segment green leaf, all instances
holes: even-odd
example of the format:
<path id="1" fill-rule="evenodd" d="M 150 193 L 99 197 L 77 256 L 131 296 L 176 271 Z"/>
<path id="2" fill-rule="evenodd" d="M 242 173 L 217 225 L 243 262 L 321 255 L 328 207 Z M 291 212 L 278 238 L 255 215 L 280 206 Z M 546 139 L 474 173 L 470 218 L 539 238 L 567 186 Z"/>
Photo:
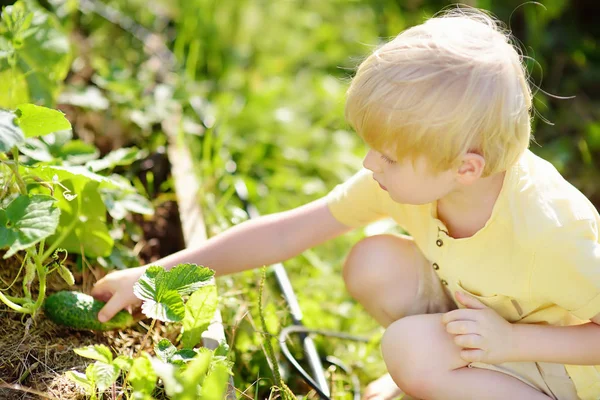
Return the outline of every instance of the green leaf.
<path id="1" fill-rule="evenodd" d="M 71 125 L 63 113 L 57 110 L 31 104 L 22 104 L 17 107 L 16 115 L 18 116 L 18 123 L 26 137 L 33 137 L 42 136 L 59 131 L 71 129 Z"/>
<path id="2" fill-rule="evenodd" d="M 158 358 L 162 361 L 166 362 L 170 362 L 172 356 L 176 353 L 177 349 L 171 342 L 169 339 L 161 339 L 155 347 L 155 353 Z"/>
<path id="3" fill-rule="evenodd" d="M 147 395 L 151 395 L 156 385 L 157 375 L 153 369 L 151 361 L 146 357 L 139 357 L 134 360 L 129 376 L 129 381 L 134 391 Z"/>
<path id="4" fill-rule="evenodd" d="M 145 302 L 142 305 L 142 312 L 149 317 L 158 319 L 162 321 L 177 322 L 182 320 L 185 315 L 185 310 L 181 296 L 191 293 L 201 287 L 214 282 L 213 277 L 214 271 L 204 267 L 200 267 L 194 264 L 180 264 L 169 271 L 165 271 L 161 266 L 152 266 L 148 268 L 145 273 L 134 286 L 134 295 Z"/>
<path id="5" fill-rule="evenodd" d="M 41 138 L 29 138 L 19 146 L 19 150 L 24 154 L 30 158 L 37 161 L 50 162 L 56 160 L 63 161 L 73 165 L 78 165 L 89 161 L 95 159 L 99 156 L 99 150 L 92 145 L 79 140 L 74 140 L 70 139 L 63 143 L 64 133 L 69 133 L 72 131 L 60 131 L 53 134 L 49 134 Z"/>
<path id="6" fill-rule="evenodd" d="M 95 392 L 96 390 L 96 385 L 97 375 L 95 369 L 96 371 L 96 363 L 92 363 L 94 364 L 89 364 L 86 368 L 86 372 L 85 374 L 91 386 L 91 390 Z"/>
<path id="7" fill-rule="evenodd" d="M 121 370 L 125 371 L 129 371 L 132 368 L 133 364 L 133 360 L 131 357 L 123 355 L 119 355 L 115 360 L 114 358 L 113 364 L 118 366 Z"/>
<path id="8" fill-rule="evenodd" d="M 0 152 L 8 152 L 16 145 L 22 143 L 25 139 L 23 132 L 20 127 L 16 123 L 17 117 L 12 112 L 0 109 Z"/>
<path id="9" fill-rule="evenodd" d="M 184 264 L 180 264 L 168 271 L 164 272 L 165 279 L 164 282 L 169 289 L 176 290 L 179 294 L 184 295 L 192 293 L 201 287 L 214 283 L 213 277 L 214 275 L 214 271 L 206 267 L 193 264 L 188 263 Z"/>
<path id="10" fill-rule="evenodd" d="M 110 350 L 107 346 L 103 345 L 90 345 L 88 346 L 79 348 L 75 348 L 73 351 L 77 354 L 84 357 L 95 360 L 110 364 L 113 360 L 113 356 Z"/>
<path id="11" fill-rule="evenodd" d="M 111 169 L 117 166 L 126 166 L 130 165 L 134 162 L 147 156 L 148 152 L 145 150 L 141 150 L 133 147 L 131 148 L 120 148 L 109 153 L 101 159 L 88 162 L 85 166 L 96 172 L 107 169 Z"/>
<path id="12" fill-rule="evenodd" d="M 157 357 L 162 361 L 167 362 L 181 366 L 186 364 L 186 363 L 194 358 L 197 354 L 196 350 L 190 349 L 183 349 L 179 350 L 167 339 L 162 339 L 155 347 L 155 352 Z"/>
<path id="13" fill-rule="evenodd" d="M 227 389 L 230 373 L 228 367 L 222 364 L 215 364 L 206 378 L 202 386 L 202 400 L 221 400 L 225 398 L 225 393 Z"/>
<path id="14" fill-rule="evenodd" d="M 38 168 L 31 168 L 32 173 L 38 173 L 39 176 L 51 182 L 55 176 L 57 181 L 62 181 L 71 179 L 93 181 L 100 183 L 100 188 L 118 188 L 132 191 L 134 190 L 130 185 L 126 185 L 121 181 L 114 180 L 108 177 L 105 177 L 94 173 L 82 166 L 42 166 Z"/>
<path id="15" fill-rule="evenodd" d="M 169 398 L 180 400 L 177 396 L 183 391 L 183 387 L 179 381 L 176 374 L 179 368 L 175 366 L 166 362 L 164 362 L 154 357 L 150 357 L 152 367 L 156 374 L 162 381 L 164 385 L 165 391 Z"/>
<path id="16" fill-rule="evenodd" d="M 212 360 L 213 355 L 212 351 L 203 351 L 198 353 L 196 357 L 188 364 L 184 371 L 179 374 L 179 382 L 183 385 L 184 389 L 183 393 L 177 400 L 195 400 L 199 398 L 200 391 Z"/>
<path id="17" fill-rule="evenodd" d="M 188 362 L 195 358 L 198 352 L 192 349 L 185 349 L 185 348 L 177 351 L 172 357 L 170 361 L 172 363 L 178 365 L 184 365 Z"/>
<path id="18" fill-rule="evenodd" d="M 59 187 L 58 191 L 63 194 L 58 201 L 58 205 L 61 209 L 60 226 L 55 235 L 49 238 L 49 242 L 53 243 L 62 233 L 64 229 L 75 226 L 59 245 L 71 253 L 82 254 L 82 249 L 87 257 L 106 257 L 111 254 L 114 241 L 111 237 L 106 222 L 106 209 L 98 192 L 99 183 L 83 177 L 79 177 L 74 180 L 62 181 L 64 188 Z M 75 199 L 70 200 L 69 196 L 65 197 L 66 191 L 77 196 Z"/>
<path id="19" fill-rule="evenodd" d="M 67 371 L 66 376 L 72 381 L 83 388 L 86 392 L 86 393 L 91 394 L 92 386 L 92 384 L 88 379 L 85 374 L 75 371 Z"/>
<path id="20" fill-rule="evenodd" d="M 63 31 L 60 23 L 57 17 L 32 1 L 18 3 L 11 7 L 7 7 L 3 10 L 0 31 L 8 29 L 17 40 L 7 43 L 8 48 L 14 55 L 14 69 L 10 64 L 8 58 L 0 59 L 0 104 L 11 109 L 22 103 L 33 103 L 51 106 L 55 99 L 69 70 L 72 59 L 68 37 Z M 10 23 L 14 16 L 21 22 L 15 23 Z M 25 28 L 30 22 L 31 28 Z M 13 25 L 12 29 L 8 25 Z"/>
<path id="21" fill-rule="evenodd" d="M 123 190 L 111 189 L 101 189 L 101 195 L 103 200 L 111 217 L 117 220 L 123 220 L 130 212 L 147 215 L 154 215 L 154 209 L 152 203 L 146 198 L 138 193 L 124 192 Z"/>
<path id="22" fill-rule="evenodd" d="M 214 317 L 218 301 L 216 286 L 210 285 L 199 289 L 191 295 L 185 306 L 185 316 L 183 320 L 182 333 L 182 346 L 188 348 L 192 348 L 201 342 L 201 336 L 210 324 Z"/>
<path id="23" fill-rule="evenodd" d="M 185 314 L 184 304 L 180 295 L 175 290 L 163 290 L 156 294 L 156 300 L 146 300 L 142 305 L 142 311 L 146 316 L 166 322 L 177 322 L 182 320 Z"/>
<path id="24" fill-rule="evenodd" d="M 104 362 L 97 361 L 94 365 L 95 367 L 93 371 L 95 375 L 95 381 L 99 391 L 103 392 L 111 386 L 115 382 L 119 375 L 120 371 L 119 367 L 117 365 L 104 363 Z"/>
<path id="25" fill-rule="evenodd" d="M 4 258 L 10 257 L 18 251 L 32 246 L 53 234 L 56 230 L 59 222 L 60 210 L 54 206 L 55 200 L 53 197 L 45 195 L 20 195 L 11 202 L 5 210 L 0 210 L 0 248 L 10 246 L 9 251 L 5 254 Z"/>

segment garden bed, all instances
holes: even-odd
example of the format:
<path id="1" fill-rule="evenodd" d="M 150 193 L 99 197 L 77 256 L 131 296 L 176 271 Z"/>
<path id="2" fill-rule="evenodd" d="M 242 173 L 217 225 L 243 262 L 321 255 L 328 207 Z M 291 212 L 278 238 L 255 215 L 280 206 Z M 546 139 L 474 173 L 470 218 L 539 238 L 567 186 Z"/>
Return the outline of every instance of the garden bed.
<path id="1" fill-rule="evenodd" d="M 35 399 L 40 398 L 33 391 L 50 398 L 63 399 L 73 399 L 84 398 L 84 392 L 65 376 L 64 372 L 75 369 L 82 372 L 89 362 L 72 351 L 76 348 L 96 344 L 104 344 L 118 354 L 133 356 L 143 350 L 152 353 L 154 344 L 161 338 L 167 338 L 174 342 L 178 334 L 177 330 L 157 320 L 152 332 L 152 337 L 142 349 L 141 344 L 151 322 L 141 314 L 135 315 L 142 320 L 138 325 L 130 329 L 106 332 L 76 331 L 58 326 L 50 321 L 41 313 L 33 324 L 4 305 L 0 305 L 0 386 L 0 399 Z M 139 248 L 138 257 L 141 265 L 148 264 L 183 248 L 184 244 L 177 201 L 169 200 L 158 205 L 152 218 L 133 213 L 131 221 L 141 228 L 144 237 L 135 245 Z M 47 294 L 63 290 L 77 290 L 89 294 L 93 284 L 106 274 L 106 269 L 92 262 L 89 268 L 77 269 L 77 255 L 70 255 L 67 263 L 75 278 L 75 285 L 69 286 L 56 274 L 48 275 Z M 0 270 L 0 276 L 5 283 L 14 283 L 6 294 L 22 297 L 22 275 L 17 278 L 20 262 L 16 256 L 8 259 Z M 154 182 L 159 188 L 163 181 L 171 178 L 167 154 L 157 154 L 140 161 L 140 165 L 145 165 L 150 168 L 140 168 L 140 177 L 150 170 L 164 179 Z M 35 281 L 31 287 L 32 293 L 37 294 L 39 282 Z M 1 257 L 6 252 L 0 252 Z"/>

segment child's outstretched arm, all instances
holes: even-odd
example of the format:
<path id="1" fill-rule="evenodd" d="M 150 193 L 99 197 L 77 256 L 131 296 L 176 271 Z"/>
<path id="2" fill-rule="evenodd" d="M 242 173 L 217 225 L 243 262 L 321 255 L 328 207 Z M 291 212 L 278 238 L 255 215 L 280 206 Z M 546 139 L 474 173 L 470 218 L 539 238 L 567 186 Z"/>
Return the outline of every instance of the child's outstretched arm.
<path id="1" fill-rule="evenodd" d="M 168 269 L 181 263 L 194 263 L 206 266 L 214 270 L 217 276 L 229 274 L 276 263 L 295 257 L 308 249 L 353 229 L 337 221 L 329 211 L 325 198 L 318 200 L 288 211 L 268 215 L 239 224 L 208 240 L 198 247 L 185 249 L 152 263 Z M 97 282 L 92 291 L 92 296 L 108 302 L 99 313 L 99 319 L 103 321 L 109 319 L 122 309 L 131 307 L 140 303 L 133 293 L 133 286 L 148 266 L 113 272 Z"/>

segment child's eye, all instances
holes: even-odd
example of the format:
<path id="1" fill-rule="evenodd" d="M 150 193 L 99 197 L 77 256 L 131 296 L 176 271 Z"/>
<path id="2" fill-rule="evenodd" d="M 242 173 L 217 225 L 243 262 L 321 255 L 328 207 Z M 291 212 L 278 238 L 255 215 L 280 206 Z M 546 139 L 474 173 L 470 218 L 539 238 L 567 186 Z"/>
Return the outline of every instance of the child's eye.
<path id="1" fill-rule="evenodd" d="M 381 157 L 386 163 L 390 164 L 394 164 L 396 162 L 383 155 L 382 153 Z"/>

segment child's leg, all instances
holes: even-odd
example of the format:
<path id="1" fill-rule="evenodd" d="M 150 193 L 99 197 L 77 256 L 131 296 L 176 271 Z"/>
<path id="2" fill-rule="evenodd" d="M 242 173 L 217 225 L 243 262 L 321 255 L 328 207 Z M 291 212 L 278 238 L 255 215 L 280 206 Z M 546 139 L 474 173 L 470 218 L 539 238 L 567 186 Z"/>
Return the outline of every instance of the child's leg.
<path id="1" fill-rule="evenodd" d="M 492 399 L 507 400 L 547 400 L 551 398 L 521 381 L 503 373 L 494 371 L 467 367 L 468 363 L 461 359 L 459 349 L 453 341 L 452 335 L 447 333 L 441 320 L 442 314 L 408 316 L 389 325 L 382 340 L 382 351 L 388 370 L 397 385 L 412 396 L 428 400 L 442 399 L 447 400 L 465 400 L 470 399 L 485 400 Z"/>
<path id="2" fill-rule="evenodd" d="M 347 289 L 352 296 L 363 305 L 367 312 L 377 320 L 384 327 L 408 315 L 443 312 L 456 308 L 452 300 L 446 295 L 429 262 L 409 237 L 390 235 L 375 235 L 364 239 L 356 244 L 348 255 L 343 270 L 343 274 Z"/>
<path id="3" fill-rule="evenodd" d="M 419 250 L 411 238 L 402 236 L 384 235 L 376 235 L 364 239 L 355 245 L 346 260 L 343 273 L 347 288 L 352 296 L 364 306 L 367 312 L 385 327 L 407 315 L 443 312 L 456 308 L 455 304 L 445 293 L 430 263 Z M 367 386 L 363 393 L 363 400 L 389 400 L 397 398 L 402 392 L 387 374 Z"/>

